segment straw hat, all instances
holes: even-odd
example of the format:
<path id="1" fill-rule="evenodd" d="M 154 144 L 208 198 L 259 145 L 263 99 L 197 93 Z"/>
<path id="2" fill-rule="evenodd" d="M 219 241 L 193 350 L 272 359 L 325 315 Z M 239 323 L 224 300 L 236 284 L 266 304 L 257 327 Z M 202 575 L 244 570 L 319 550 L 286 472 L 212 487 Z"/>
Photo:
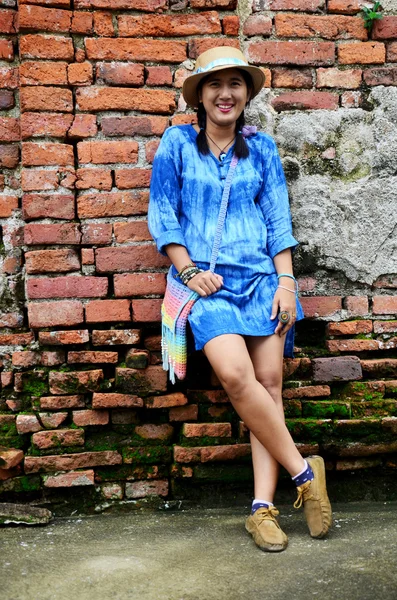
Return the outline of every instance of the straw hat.
<path id="1" fill-rule="evenodd" d="M 183 96 L 188 105 L 197 108 L 199 103 L 197 88 L 200 81 L 210 73 L 229 68 L 237 68 L 248 72 L 251 76 L 253 83 L 253 89 L 251 98 L 257 95 L 263 87 L 265 80 L 265 76 L 263 72 L 260 68 L 249 65 L 247 60 L 242 52 L 238 49 L 228 46 L 222 46 L 207 50 L 198 57 L 195 64 L 195 69 L 191 76 L 186 78 L 183 84 Z"/>

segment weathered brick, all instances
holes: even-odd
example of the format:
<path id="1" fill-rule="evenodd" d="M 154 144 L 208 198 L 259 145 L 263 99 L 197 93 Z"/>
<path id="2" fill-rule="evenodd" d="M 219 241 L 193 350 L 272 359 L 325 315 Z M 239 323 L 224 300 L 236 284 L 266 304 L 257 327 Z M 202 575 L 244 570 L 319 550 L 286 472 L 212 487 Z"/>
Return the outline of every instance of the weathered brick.
<path id="1" fill-rule="evenodd" d="M 79 196 L 77 200 L 78 214 L 79 218 L 91 218 L 115 216 L 129 216 L 146 214 L 149 200 L 148 193 L 139 191 L 129 192 L 124 191 L 122 192 L 110 192 L 83 194 Z"/>
<path id="2" fill-rule="evenodd" d="M 392 42 L 387 45 L 387 60 L 391 62 L 397 62 L 397 42 Z"/>
<path id="3" fill-rule="evenodd" d="M 21 257 L 8 257 L 4 259 L 4 260 L 2 268 L 2 272 L 6 274 L 10 275 L 18 273 L 21 269 L 22 265 L 22 262 Z"/>
<path id="4" fill-rule="evenodd" d="M 114 276 L 114 289 L 115 297 L 127 297 L 142 296 L 154 294 L 164 294 L 165 290 L 165 274 L 161 273 L 132 273 L 130 274 L 125 273 Z"/>
<path id="5" fill-rule="evenodd" d="M 33 58 L 56 60 L 64 60 L 71 61 L 74 57 L 74 51 L 73 42 L 71 38 L 59 36 L 55 36 L 35 34 L 29 34 L 31 35 L 20 36 L 20 57 L 26 59 L 35 59 Z"/>
<path id="6" fill-rule="evenodd" d="M 370 41 L 370 42 L 344 43 L 338 46 L 338 59 L 340 64 L 383 64 L 386 59 L 386 52 L 384 43 Z"/>
<path id="7" fill-rule="evenodd" d="M 19 70 L 20 84 L 27 86 L 67 85 L 67 62 L 55 61 L 26 61 L 20 65 Z M 45 90 L 37 90 L 35 96 L 31 95 L 36 91 L 30 89 L 22 88 L 21 92 L 26 98 L 26 103 L 34 103 L 35 97 L 39 98 L 36 102 L 38 105 L 42 96 L 45 96 Z M 53 92 L 58 94 L 63 91 L 71 92 L 68 90 L 61 90 L 56 88 L 52 88 Z M 63 96 L 69 97 L 70 93 Z M 47 99 L 51 100 L 51 98 L 47 96 Z"/>
<path id="8" fill-rule="evenodd" d="M 22 139 L 33 137 L 42 137 L 46 136 L 57 137 L 66 137 L 67 133 L 73 122 L 73 115 L 68 114 L 24 112 L 21 116 L 21 133 Z"/>
<path id="9" fill-rule="evenodd" d="M 373 326 L 372 321 L 368 320 L 359 320 L 357 321 L 348 321 L 336 323 L 331 323 L 327 324 L 326 330 L 328 335 L 354 335 L 361 334 L 372 333 Z"/>
<path id="10" fill-rule="evenodd" d="M 355 91 L 345 91 L 341 96 L 340 100 L 342 108 L 357 108 L 361 106 L 362 102 L 362 96 L 361 92 Z"/>
<path id="11" fill-rule="evenodd" d="M 130 302 L 129 300 L 95 300 L 87 303 L 85 309 L 86 321 L 89 323 L 112 322 L 127 321 L 131 321 Z"/>
<path id="12" fill-rule="evenodd" d="M 53 410 L 57 410 L 79 408 L 85 408 L 84 396 L 78 395 L 66 395 L 64 396 L 42 396 L 40 399 L 40 406 L 42 409 Z"/>
<path id="13" fill-rule="evenodd" d="M 14 59 L 14 52 L 13 45 L 12 41 L 4 39 L 0 39 L 0 59 L 6 61 L 13 61 Z"/>
<path id="14" fill-rule="evenodd" d="M 280 87 L 283 88 L 311 88 L 313 84 L 313 78 L 312 71 L 308 69 L 274 69 L 272 72 L 272 86 L 276 88 Z"/>
<path id="15" fill-rule="evenodd" d="M 198 404 L 190 404 L 189 405 L 171 408 L 169 412 L 169 420 L 178 422 L 185 421 L 197 420 L 198 416 Z"/>
<path id="16" fill-rule="evenodd" d="M 211 8 L 220 8 L 224 10 L 234 10 L 237 5 L 237 0 L 211 0 Z M 208 0 L 190 0 L 190 7 L 200 9 L 208 8 Z"/>
<path id="17" fill-rule="evenodd" d="M 221 403 L 229 403 L 229 398 L 224 390 L 190 390 L 188 394 L 189 401 L 196 402 L 208 402 L 216 404 Z"/>
<path id="18" fill-rule="evenodd" d="M 156 496 L 167 497 L 169 490 L 169 484 L 167 478 L 162 480 L 150 481 L 137 481 L 132 483 L 126 482 L 125 492 L 126 498 L 130 498 L 134 499 L 143 498 L 149 496 Z"/>
<path id="19" fill-rule="evenodd" d="M 19 160 L 19 148 L 17 145 L 13 145 L 0 145 L 0 167 L 8 168 L 12 169 L 18 166 Z"/>
<path id="20" fill-rule="evenodd" d="M 327 8 L 330 13 L 355 14 L 361 10 L 361 0 L 328 0 L 328 4 Z"/>
<path id="21" fill-rule="evenodd" d="M 0 90 L 0 110 L 4 110 L 12 108 L 15 104 L 14 93 L 11 91 L 4 90 Z"/>
<path id="22" fill-rule="evenodd" d="M 85 46 L 88 60 L 121 60 L 162 62 L 179 63 L 183 62 L 186 58 L 186 42 L 178 41 L 151 40 L 149 39 L 141 40 L 124 38 L 110 39 L 106 39 L 85 38 Z"/>
<path id="23" fill-rule="evenodd" d="M 17 415 L 16 420 L 16 425 L 18 434 L 22 434 L 28 433 L 37 432 L 43 429 L 36 415 Z"/>
<path id="24" fill-rule="evenodd" d="M 161 322 L 161 309 L 162 299 L 141 299 L 137 300 L 132 300 L 132 307 L 133 321 L 138 322 Z"/>
<path id="25" fill-rule="evenodd" d="M 84 344 L 89 341 L 89 334 L 88 330 L 76 330 L 74 331 L 61 331 L 43 332 L 39 332 L 38 336 L 39 338 L 39 343 L 43 345 L 47 345 Z"/>
<path id="26" fill-rule="evenodd" d="M 327 39 L 352 39 L 367 40 L 368 36 L 367 31 L 364 26 L 364 22 L 361 17 L 341 16 L 316 16 L 304 14 L 275 14 L 275 26 L 277 37 L 297 37 L 301 38 L 318 36 Z"/>
<path id="27" fill-rule="evenodd" d="M 93 14 L 89 12 L 74 11 L 72 16 L 71 29 L 70 28 L 71 33 L 80 34 L 88 34 L 92 33 L 93 21 Z"/>
<path id="28" fill-rule="evenodd" d="M 146 408 L 167 408 L 186 405 L 188 401 L 186 396 L 183 393 L 178 392 L 162 396 L 154 396 L 146 398 L 145 403 Z"/>
<path id="29" fill-rule="evenodd" d="M 70 446 L 84 446 L 84 430 L 68 429 L 62 430 L 43 431 L 32 434 L 32 443 L 37 447 L 41 449 Z"/>
<path id="30" fill-rule="evenodd" d="M 28 318 L 30 327 L 35 328 L 61 326 L 69 326 L 78 325 L 83 322 L 83 306 L 81 302 L 74 300 L 59 301 L 36 303 L 28 303 Z"/>
<path id="31" fill-rule="evenodd" d="M 104 297 L 107 295 L 108 287 L 108 281 L 106 277 L 80 276 L 74 277 L 64 276 L 53 278 L 29 278 L 27 281 L 27 295 L 30 299 L 53 298 L 69 298 L 78 297 L 76 298 Z"/>
<path id="32" fill-rule="evenodd" d="M 339 95 L 326 92 L 304 91 L 297 91 L 293 92 L 282 93 L 271 101 L 272 106 L 276 111 L 295 110 L 306 110 L 319 109 L 336 110 L 339 105 Z"/>
<path id="33" fill-rule="evenodd" d="M 93 13 L 94 25 L 94 30 L 97 35 L 102 36 L 111 37 L 115 35 L 114 27 L 113 23 L 112 14 L 111 12 L 100 11 L 96 11 Z"/>
<path id="34" fill-rule="evenodd" d="M 105 190 L 109 191 L 112 187 L 112 175 L 110 169 L 105 169 L 79 168 L 76 172 L 77 179 L 76 182 L 76 189 L 87 189 L 94 188 L 100 190 Z"/>
<path id="35" fill-rule="evenodd" d="M 82 427 L 92 425 L 107 425 L 109 422 L 109 411 L 105 410 L 81 410 L 77 411 L 73 411 L 73 423 L 78 426 Z"/>
<path id="36" fill-rule="evenodd" d="M 146 73 L 146 85 L 153 86 L 162 86 L 166 85 L 168 86 L 172 85 L 172 73 L 169 67 L 165 66 L 159 66 L 157 67 L 148 67 L 145 69 Z"/>
<path id="37" fill-rule="evenodd" d="M 140 339 L 140 329 L 124 329 L 122 330 L 94 330 L 92 333 L 92 342 L 94 346 L 109 345 L 131 345 L 139 343 Z"/>
<path id="38" fill-rule="evenodd" d="M 17 11 L 4 9 L 0 13 L 0 33 L 5 34 L 13 34 L 17 32 L 17 28 L 15 26 L 15 22 L 17 15 Z"/>
<path id="39" fill-rule="evenodd" d="M 182 428 L 182 435 L 186 437 L 229 437 L 232 435 L 231 424 L 229 423 L 199 423 L 189 424 L 185 423 Z"/>
<path id="40" fill-rule="evenodd" d="M 0 327 L 14 328 L 18 328 L 23 326 L 24 319 L 21 313 L 15 312 L 4 312 L 0 314 Z"/>
<path id="41" fill-rule="evenodd" d="M 228 46 L 236 48 L 240 47 L 238 40 L 230 38 L 209 37 L 207 38 L 191 38 L 189 41 L 189 58 L 195 59 L 202 53 L 212 48 L 223 46 Z"/>
<path id="42" fill-rule="evenodd" d="M 120 408 L 143 407 L 144 404 L 142 399 L 136 395 L 117 393 L 93 393 L 92 405 L 94 409 L 109 408 Z"/>
<path id="43" fill-rule="evenodd" d="M 272 32 L 272 18 L 262 15 L 251 15 L 244 21 L 243 34 L 249 37 L 259 35 L 266 36 L 270 36 Z"/>
<path id="44" fill-rule="evenodd" d="M 50 272 L 63 272 L 79 270 L 80 266 L 80 262 L 76 251 L 69 249 L 60 250 L 39 250 L 30 252 L 26 252 L 25 256 L 26 262 L 26 273 L 31 274 Z"/>
<path id="45" fill-rule="evenodd" d="M 24 454 L 22 450 L 10 448 L 0 450 L 0 467 L 4 469 L 11 469 L 19 464 L 23 460 Z"/>
<path id="46" fill-rule="evenodd" d="M 383 397 L 385 390 L 385 381 L 373 381 L 363 382 L 359 382 L 351 382 L 347 384 L 343 387 L 343 398 L 352 399 L 354 400 L 359 399 L 371 398 L 376 397 L 376 398 Z"/>
<path id="47" fill-rule="evenodd" d="M 145 369 L 149 364 L 149 360 L 150 356 L 148 350 L 140 350 L 136 348 L 132 348 L 127 351 L 125 358 L 125 363 L 128 368 Z"/>
<path id="48" fill-rule="evenodd" d="M 18 67 L 0 67 L 0 88 L 4 88 L 15 89 L 18 87 L 19 71 Z"/>
<path id="49" fill-rule="evenodd" d="M 370 468 L 379 467 L 382 463 L 381 459 L 370 459 L 362 458 L 360 459 L 353 459 L 337 460 L 335 465 L 336 471 L 355 471 L 358 469 L 366 469 Z"/>
<path id="50" fill-rule="evenodd" d="M 344 307 L 348 312 L 350 316 L 354 317 L 355 316 L 364 316 L 368 314 L 369 310 L 368 296 L 347 296 L 344 300 Z"/>
<path id="51" fill-rule="evenodd" d="M 55 366 L 61 364 L 65 361 L 65 354 L 61 351 L 49 352 L 43 351 L 45 352 L 25 351 L 19 352 L 14 352 L 12 356 L 12 362 L 13 366 L 22 367 L 27 367 L 40 365 L 43 366 Z"/>
<path id="52" fill-rule="evenodd" d="M 326 385 L 320 386 L 305 386 L 294 388 L 290 388 L 283 390 L 282 397 L 285 399 L 302 398 L 306 398 L 327 397 L 331 395 L 331 391 L 330 387 Z"/>
<path id="53" fill-rule="evenodd" d="M 18 197 L 14 196 L 6 195 L 0 195 L 0 218 L 4 218 L 9 217 L 12 215 L 13 210 L 18 209 Z"/>
<path id="54" fill-rule="evenodd" d="M 0 141 L 5 142 L 20 141 L 20 130 L 19 119 L 11 117 L 0 117 Z"/>
<path id="55" fill-rule="evenodd" d="M 75 63 L 69 64 L 67 69 L 68 81 L 69 85 L 75 85 L 73 86 L 91 84 L 93 81 L 93 68 L 90 62 L 83 62 L 81 63 Z"/>
<path id="56" fill-rule="evenodd" d="M 363 74 L 365 83 L 370 86 L 385 85 L 397 85 L 397 68 L 390 67 L 366 69 Z"/>
<path id="57" fill-rule="evenodd" d="M 397 320 L 393 321 L 374 321 L 373 325 L 374 327 L 374 331 L 376 334 L 385 333 L 397 333 Z"/>
<path id="58" fill-rule="evenodd" d="M 180 15 L 142 15 L 138 16 L 126 15 L 122 15 L 118 17 L 119 37 L 169 37 L 209 34 L 221 33 L 221 26 L 218 13 L 214 11 Z"/>
<path id="59" fill-rule="evenodd" d="M 65 373 L 52 371 L 49 375 L 50 393 L 57 395 L 72 393 L 85 393 L 91 391 L 95 392 L 99 389 L 103 378 L 103 372 L 101 368 L 97 370 L 66 372 Z"/>
<path id="60" fill-rule="evenodd" d="M 361 69 L 355 69 L 341 70 L 334 68 L 324 69 L 326 68 L 318 68 L 317 74 L 316 88 L 329 87 L 333 88 L 356 89 L 361 85 L 362 71 Z"/>
<path id="61" fill-rule="evenodd" d="M 4 388 L 9 387 L 13 385 L 13 372 L 9 371 L 2 371 L 0 375 L 0 380 L 2 388 Z"/>
<path id="62" fill-rule="evenodd" d="M 121 464 L 122 462 L 122 456 L 116 451 L 102 451 L 100 452 L 86 452 L 82 453 L 46 456 L 35 457 L 31 456 L 26 456 L 24 462 L 25 473 L 42 472 L 51 472 L 71 470 L 84 467 Z"/>
<path id="63" fill-rule="evenodd" d="M 169 265 L 169 259 L 159 254 L 154 246 L 145 245 L 143 246 L 134 246 L 115 248 L 98 248 L 96 251 L 96 267 L 98 273 L 116 273 L 133 272 L 150 268 L 160 267 Z"/>
<path id="64" fill-rule="evenodd" d="M 158 147 L 160 143 L 160 140 L 151 140 L 145 144 L 145 154 L 147 162 L 152 163 L 153 163 L 154 157 L 157 151 Z"/>
<path id="65" fill-rule="evenodd" d="M 74 219 L 75 214 L 75 203 L 73 195 L 66 195 L 62 194 L 58 195 L 28 194 L 24 194 L 22 201 L 22 208 L 24 220 L 38 219 L 43 218 L 54 218 L 68 220 Z"/>
<path id="66" fill-rule="evenodd" d="M 165 392 L 167 388 L 167 375 L 161 366 L 149 366 L 147 369 L 143 370 L 124 368 L 116 368 L 116 386 L 121 392 L 128 393 L 137 393 L 146 396 L 155 392 Z"/>
<path id="67" fill-rule="evenodd" d="M 345 340 L 330 340 L 326 341 L 326 345 L 327 349 L 331 352 L 356 352 L 379 350 L 379 341 L 375 340 L 371 340 L 355 339 L 348 340 L 344 339 Z"/>
<path id="68" fill-rule="evenodd" d="M 397 359 L 391 358 L 384 358 L 386 359 L 365 360 L 361 360 L 361 364 L 364 375 L 371 377 L 375 376 L 384 377 L 395 377 L 397 373 Z"/>
<path id="69" fill-rule="evenodd" d="M 51 245 L 55 244 L 62 245 L 73 245 L 80 244 L 81 238 L 80 225 L 73 223 L 49 224 L 35 224 L 30 224 L 24 226 L 24 243 L 27 245 Z"/>
<path id="70" fill-rule="evenodd" d="M 76 89 L 76 99 L 78 108 L 83 111 L 124 110 L 133 110 L 154 113 L 171 114 L 175 108 L 175 96 L 174 92 L 161 90 L 149 90 L 151 89 L 140 90 L 116 87 L 110 88 L 102 86 L 89 86 Z"/>
<path id="71" fill-rule="evenodd" d="M 20 29 L 32 29 L 55 32 L 69 32 L 71 21 L 72 13 L 69 11 L 50 8 L 46 8 L 38 6 L 26 6 L 22 5 L 19 7 L 18 18 Z"/>
<path id="72" fill-rule="evenodd" d="M 31 332 L 27 333 L 17 333 L 13 334 L 7 333 L 0 333 L 0 345 L 26 345 L 34 342 L 34 334 Z"/>
<path id="73" fill-rule="evenodd" d="M 336 314 L 340 310 L 342 306 L 341 301 L 341 297 L 337 296 L 333 296 L 323 297 L 318 296 L 314 297 L 301 297 L 301 303 L 306 317 L 312 317 L 331 316 Z"/>
<path id="74" fill-rule="evenodd" d="M 43 143 L 26 142 L 22 142 L 22 165 L 27 166 L 56 165 L 74 165 L 74 161 L 73 146 L 66 144 L 41 142 Z"/>
<path id="75" fill-rule="evenodd" d="M 74 351 L 72 352 L 68 352 L 67 362 L 69 363 L 80 364 L 93 363 L 95 364 L 109 363 L 113 364 L 118 362 L 118 352 L 98 351 Z"/>
<path id="76" fill-rule="evenodd" d="M 77 143 L 78 157 L 80 163 L 91 163 L 95 164 L 116 163 L 136 163 L 138 158 L 138 143 L 133 141 L 85 141 Z"/>
<path id="77" fill-rule="evenodd" d="M 154 424 L 147 423 L 135 427 L 134 434 L 146 440 L 151 440 L 167 442 L 172 438 L 174 431 L 174 427 L 166 423 L 158 425 Z"/>
<path id="78" fill-rule="evenodd" d="M 55 488 L 67 488 L 85 486 L 91 486 L 95 485 L 94 474 L 94 470 L 84 470 L 86 471 L 78 470 L 80 471 L 66 473 L 62 473 L 55 475 L 43 476 L 43 483 L 44 487 Z"/>
<path id="79" fill-rule="evenodd" d="M 94 265 L 95 263 L 95 257 L 94 250 L 91 248 L 82 248 L 81 251 L 81 257 L 82 265 Z"/>
<path id="80" fill-rule="evenodd" d="M 112 237 L 112 223 L 91 223 L 89 224 L 85 224 L 81 226 L 82 232 L 82 244 L 93 244 L 97 245 L 110 244 Z"/>
<path id="81" fill-rule="evenodd" d="M 223 17 L 222 22 L 222 30 L 225 35 L 236 36 L 237 36 L 239 32 L 240 20 L 238 16 L 236 15 L 232 15 L 234 16 L 227 16 Z"/>
<path id="82" fill-rule="evenodd" d="M 382 15 L 382 18 L 378 20 L 375 20 L 373 28 L 371 33 L 371 37 L 376 40 L 383 39 L 388 39 L 397 38 L 397 16 L 387 15 Z"/>
<path id="83" fill-rule="evenodd" d="M 134 117 L 127 116 L 125 117 L 104 117 L 101 121 L 101 125 L 104 135 L 109 136 L 120 136 L 124 135 L 129 136 L 140 135 L 144 136 L 159 135 L 163 134 L 168 125 L 168 120 L 166 117 L 154 116 L 146 116 Z"/>
<path id="84" fill-rule="evenodd" d="M 41 191 L 56 190 L 59 186 L 59 174 L 58 170 L 44 170 L 23 169 L 21 173 L 21 186 L 23 191 Z"/>
<path id="85" fill-rule="evenodd" d="M 397 296 L 373 296 L 373 305 L 372 309 L 374 314 L 397 314 Z"/>
<path id="86" fill-rule="evenodd" d="M 102 62 L 96 64 L 96 81 L 102 81 L 105 83 L 112 85 L 117 85 L 140 86 L 144 84 L 144 64 L 134 64 L 118 62 L 106 63 L 107 62 Z"/>
<path id="87" fill-rule="evenodd" d="M 344 356 L 346 357 L 325 358 L 313 359 L 313 381 L 318 382 L 345 381 L 362 379 L 362 369 L 359 358 L 353 356 Z"/>
<path id="88" fill-rule="evenodd" d="M 71 127 L 68 131 L 68 137 L 73 139 L 80 138 L 94 137 L 97 133 L 98 129 L 96 122 L 96 115 L 80 114 L 74 116 L 73 123 Z"/>
<path id="89" fill-rule="evenodd" d="M 299 41 L 295 42 L 275 41 L 265 41 L 263 42 L 249 42 L 247 49 L 247 57 L 253 64 L 283 65 L 281 64 L 304 65 L 323 66 L 332 65 L 335 61 L 335 44 L 332 42 L 309 42 Z"/>

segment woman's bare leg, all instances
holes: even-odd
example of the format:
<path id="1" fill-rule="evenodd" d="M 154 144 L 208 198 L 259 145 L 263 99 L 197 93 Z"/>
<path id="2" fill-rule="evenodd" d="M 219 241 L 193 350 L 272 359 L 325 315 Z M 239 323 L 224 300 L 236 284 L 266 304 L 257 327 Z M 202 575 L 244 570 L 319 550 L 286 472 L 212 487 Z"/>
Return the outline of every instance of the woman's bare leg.
<path id="1" fill-rule="evenodd" d="M 245 337 L 246 345 L 252 361 L 256 378 L 268 392 L 272 398 L 281 416 L 284 421 L 284 409 L 282 399 L 282 382 L 283 354 L 285 338 L 277 335 L 262 337 Z M 254 498 L 273 501 L 279 475 L 279 464 L 251 431 L 250 433 L 254 479 Z"/>
<path id="2" fill-rule="evenodd" d="M 204 348 L 207 357 L 229 397 L 234 408 L 249 429 L 277 462 L 281 464 L 293 476 L 300 472 L 304 467 L 304 461 L 296 447 L 281 415 L 273 399 L 268 392 L 256 378 L 253 364 L 243 337 L 235 334 L 225 334 L 214 338 L 207 343 Z"/>

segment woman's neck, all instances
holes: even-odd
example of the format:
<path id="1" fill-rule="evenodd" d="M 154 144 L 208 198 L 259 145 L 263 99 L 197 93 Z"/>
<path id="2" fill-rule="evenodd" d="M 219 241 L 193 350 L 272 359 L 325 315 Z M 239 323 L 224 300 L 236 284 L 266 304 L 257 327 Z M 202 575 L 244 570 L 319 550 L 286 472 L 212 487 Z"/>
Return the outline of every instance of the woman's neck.
<path id="1" fill-rule="evenodd" d="M 228 126 L 219 126 L 207 120 L 206 129 L 206 133 L 214 140 L 219 143 L 220 146 L 222 146 L 222 142 L 225 143 L 234 138 L 235 134 L 236 126 L 235 122 Z"/>

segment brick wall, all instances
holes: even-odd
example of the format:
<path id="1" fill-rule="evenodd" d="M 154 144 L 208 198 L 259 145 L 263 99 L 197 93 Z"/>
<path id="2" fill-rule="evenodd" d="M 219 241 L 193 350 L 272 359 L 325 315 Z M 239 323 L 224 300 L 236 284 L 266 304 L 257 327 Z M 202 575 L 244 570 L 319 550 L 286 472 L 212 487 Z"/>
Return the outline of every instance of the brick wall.
<path id="1" fill-rule="evenodd" d="M 199 52 L 219 44 L 242 46 L 252 62 L 265 68 L 273 115 L 286 111 L 354 109 L 364 104 L 373 86 L 397 84 L 397 17 L 392 11 L 376 24 L 370 39 L 359 15 L 360 2 L 331 0 L 254 0 L 254 4 L 224 0 L 80 0 L 21 0 L 18 11 L 15 0 L 0 0 L 0 136 L 1 302 L 0 499 L 43 499 L 54 505 L 72 488 L 79 487 L 78 501 L 88 507 L 110 502 L 182 497 L 186 486 L 207 482 L 250 480 L 248 435 L 201 355 L 190 358 L 188 382 L 169 387 L 160 363 L 159 313 L 168 262 L 155 251 L 146 224 L 151 163 L 163 131 L 172 124 L 189 123 L 192 118 L 180 95 L 182 83 Z M 379 466 L 395 469 L 397 452 L 397 275 L 389 273 L 367 286 L 338 284 L 338 273 L 325 276 L 314 260 L 311 270 L 301 271 L 300 290 L 307 319 L 298 327 L 296 359 L 285 360 L 285 403 L 287 422 L 302 453 L 319 452 L 327 459 L 329 474 Z"/>

